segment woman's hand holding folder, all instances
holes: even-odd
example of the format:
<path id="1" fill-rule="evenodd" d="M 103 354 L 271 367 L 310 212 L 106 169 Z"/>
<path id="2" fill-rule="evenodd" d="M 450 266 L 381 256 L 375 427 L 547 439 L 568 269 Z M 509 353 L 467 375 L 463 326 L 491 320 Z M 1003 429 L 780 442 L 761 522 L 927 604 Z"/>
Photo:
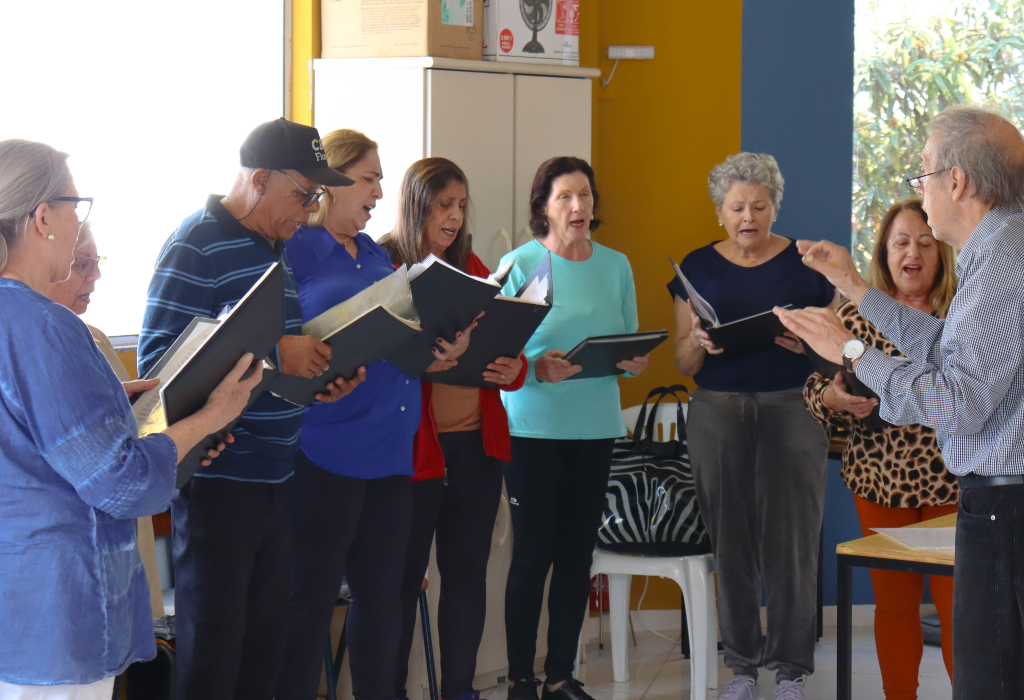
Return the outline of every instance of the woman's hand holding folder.
<path id="1" fill-rule="evenodd" d="M 244 411 L 247 405 L 252 391 L 263 378 L 263 362 L 258 362 L 249 376 L 243 379 L 244 374 L 253 366 L 253 354 L 247 353 L 241 358 L 210 395 L 202 409 L 191 415 L 169 426 L 163 432 L 174 441 L 179 461 L 187 455 L 192 448 L 209 435 L 221 430 Z M 219 443 L 215 449 L 207 450 L 208 458 L 201 460 L 201 466 L 209 466 L 212 459 L 217 457 L 225 447 L 225 443 Z M 227 435 L 226 442 L 233 442 L 232 435 Z"/>
<path id="2" fill-rule="evenodd" d="M 501 386 L 507 386 L 516 380 L 522 370 L 523 362 L 520 358 L 514 358 L 502 357 L 487 365 L 487 370 L 481 374 L 485 380 Z"/>
<path id="3" fill-rule="evenodd" d="M 535 367 L 535 373 L 538 381 L 548 383 L 556 383 L 564 380 L 582 371 L 583 367 L 579 365 L 575 365 L 564 359 L 566 352 L 558 350 L 553 350 L 546 353 L 536 360 Z"/>
<path id="4" fill-rule="evenodd" d="M 436 342 L 439 347 L 431 348 L 436 360 L 424 371 L 429 372 L 438 372 L 447 370 L 456 366 L 458 357 L 464 354 L 469 345 L 471 331 L 478 326 L 477 322 L 485 313 L 481 312 L 466 328 L 456 334 L 455 342 L 451 343 L 446 342 L 443 338 L 437 338 Z"/>

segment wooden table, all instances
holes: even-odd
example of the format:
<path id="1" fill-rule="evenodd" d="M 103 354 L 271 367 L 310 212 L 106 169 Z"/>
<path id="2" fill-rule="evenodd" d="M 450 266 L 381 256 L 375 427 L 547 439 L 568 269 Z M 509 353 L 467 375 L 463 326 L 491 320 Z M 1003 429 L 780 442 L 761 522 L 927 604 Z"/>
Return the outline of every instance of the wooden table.
<path id="1" fill-rule="evenodd" d="M 859 566 L 870 568 L 933 575 L 952 576 L 954 568 L 954 554 L 946 552 L 913 550 L 878 534 L 837 545 L 838 565 L 838 593 L 837 622 L 838 626 L 837 693 L 838 700 L 852 700 L 852 567 Z M 956 525 L 956 513 L 911 525 L 906 527 L 950 527 Z"/>

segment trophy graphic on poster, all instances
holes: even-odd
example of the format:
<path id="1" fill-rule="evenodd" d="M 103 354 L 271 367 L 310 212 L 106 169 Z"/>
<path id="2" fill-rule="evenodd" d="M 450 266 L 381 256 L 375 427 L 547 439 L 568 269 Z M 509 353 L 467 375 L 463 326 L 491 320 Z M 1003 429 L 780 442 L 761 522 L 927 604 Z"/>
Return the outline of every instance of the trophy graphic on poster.
<path id="1" fill-rule="evenodd" d="M 527 27 L 533 30 L 532 39 L 523 48 L 523 53 L 545 53 L 544 48 L 537 39 L 537 33 L 547 25 L 551 17 L 552 11 L 552 0 L 520 0 L 520 9 L 522 17 Z"/>

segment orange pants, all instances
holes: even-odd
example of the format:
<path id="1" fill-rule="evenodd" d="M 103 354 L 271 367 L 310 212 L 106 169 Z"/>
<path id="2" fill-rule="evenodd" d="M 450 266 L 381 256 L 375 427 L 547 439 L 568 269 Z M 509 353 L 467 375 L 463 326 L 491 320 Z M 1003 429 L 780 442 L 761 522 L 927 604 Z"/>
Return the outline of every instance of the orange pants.
<path id="1" fill-rule="evenodd" d="M 916 700 L 919 668 L 923 652 L 923 637 L 920 616 L 920 608 L 924 587 L 924 575 L 871 569 L 870 573 L 876 606 L 874 627 L 876 646 L 886 700 Z M 871 527 L 900 527 L 957 512 L 957 504 L 916 508 L 894 508 L 872 503 L 854 494 L 854 500 L 864 536 L 872 535 Z M 929 584 L 932 598 L 940 618 L 942 654 L 947 671 L 952 678 L 952 621 L 953 577 L 929 576 Z"/>

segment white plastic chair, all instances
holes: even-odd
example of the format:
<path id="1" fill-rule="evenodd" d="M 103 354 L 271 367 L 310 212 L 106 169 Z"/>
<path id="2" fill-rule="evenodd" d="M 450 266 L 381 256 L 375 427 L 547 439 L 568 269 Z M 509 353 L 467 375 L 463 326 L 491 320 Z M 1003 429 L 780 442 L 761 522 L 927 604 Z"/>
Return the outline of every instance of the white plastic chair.
<path id="1" fill-rule="evenodd" d="M 691 651 L 691 699 L 705 700 L 708 690 L 718 690 L 717 656 L 717 613 L 715 592 L 713 555 L 707 554 L 679 557 L 652 557 L 620 554 L 602 550 L 599 546 L 594 553 L 591 575 L 608 574 L 609 582 L 610 625 L 614 682 L 628 682 L 628 632 L 630 591 L 633 575 L 657 576 L 674 580 L 681 589 L 686 609 L 687 630 Z M 659 441 L 667 441 L 675 436 L 676 403 L 665 398 L 658 406 L 656 421 Z M 635 406 L 622 410 L 624 420 L 630 429 L 635 425 L 641 407 Z M 684 418 L 687 407 L 684 403 Z"/>

